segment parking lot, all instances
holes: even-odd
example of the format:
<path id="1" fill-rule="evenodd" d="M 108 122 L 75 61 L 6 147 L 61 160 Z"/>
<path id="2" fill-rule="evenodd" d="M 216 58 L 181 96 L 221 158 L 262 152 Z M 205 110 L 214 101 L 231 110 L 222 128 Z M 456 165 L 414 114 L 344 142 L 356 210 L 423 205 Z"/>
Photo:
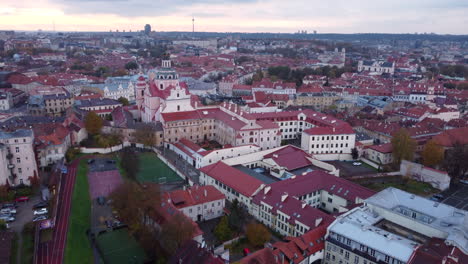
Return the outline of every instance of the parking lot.
<path id="1" fill-rule="evenodd" d="M 24 225 L 32 221 L 33 217 L 34 217 L 32 207 L 37 203 L 41 201 L 40 197 L 38 196 L 31 196 L 28 202 L 19 202 L 17 203 L 18 207 L 16 209 L 15 221 L 10 223 L 9 224 L 11 230 L 15 232 L 19 232 L 23 229 Z"/>
<path id="2" fill-rule="evenodd" d="M 468 185 L 464 184 L 461 184 L 455 188 L 453 189 L 455 190 L 449 190 L 448 192 L 444 192 L 445 198 L 442 202 L 448 205 L 453 206 L 460 209 L 467 210 L 468 212 Z"/>
<path id="3" fill-rule="evenodd" d="M 369 174 L 375 174 L 377 170 L 368 167 L 367 165 L 362 162 L 361 161 L 362 164 L 357 166 L 353 165 L 353 161 L 329 161 L 326 163 L 329 163 L 333 165 L 338 169 L 340 170 L 340 177 L 344 177 L 344 178 L 348 177 L 364 175 Z"/>

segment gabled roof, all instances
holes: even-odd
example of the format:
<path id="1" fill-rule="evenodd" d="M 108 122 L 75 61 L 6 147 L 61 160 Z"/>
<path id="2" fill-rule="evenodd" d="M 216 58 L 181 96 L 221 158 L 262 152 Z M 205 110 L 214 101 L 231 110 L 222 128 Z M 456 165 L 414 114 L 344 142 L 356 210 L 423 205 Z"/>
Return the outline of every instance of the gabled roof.
<path id="1" fill-rule="evenodd" d="M 317 190 L 323 190 L 347 200 L 353 203 L 355 202 L 356 198 L 366 199 L 375 194 L 375 192 L 352 182 L 339 177 L 337 177 L 320 170 L 316 170 L 303 175 L 296 176 L 296 177 L 273 183 L 269 185 L 272 189 L 282 192 L 286 192 L 290 195 L 299 197 Z"/>
<path id="2" fill-rule="evenodd" d="M 311 165 L 311 161 L 306 158 L 311 158 L 311 156 L 301 149 L 291 145 L 286 146 L 286 147 L 276 151 L 264 156 L 265 159 L 270 158 L 277 164 L 282 167 L 286 168 L 286 170 L 290 171 L 301 168 Z"/>
<path id="3" fill-rule="evenodd" d="M 243 195 L 247 197 L 251 196 L 262 186 L 262 182 L 259 180 L 228 165 L 221 161 L 217 162 L 217 163 L 201 168 L 200 171 L 224 184 L 229 187 Z"/>
<path id="4" fill-rule="evenodd" d="M 170 200 L 173 204 L 178 209 L 192 206 L 209 202 L 225 199 L 225 195 L 223 194 L 212 185 L 201 186 L 195 185 L 190 188 L 186 190 L 175 190 L 170 192 L 164 193 L 165 200 Z"/>

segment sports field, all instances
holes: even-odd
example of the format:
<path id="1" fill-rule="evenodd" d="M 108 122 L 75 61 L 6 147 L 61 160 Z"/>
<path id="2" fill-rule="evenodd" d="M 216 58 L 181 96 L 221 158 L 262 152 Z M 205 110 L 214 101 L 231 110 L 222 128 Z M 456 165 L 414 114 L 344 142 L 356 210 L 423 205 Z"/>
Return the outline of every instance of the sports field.
<path id="1" fill-rule="evenodd" d="M 143 249 L 138 245 L 136 241 L 133 237 L 129 235 L 127 228 L 123 228 L 116 230 L 112 231 L 103 233 L 97 236 L 96 241 L 97 241 L 97 245 L 101 253 L 102 258 L 106 264 L 115 264 L 144 263 L 148 259 Z"/>
<path id="2" fill-rule="evenodd" d="M 165 164 L 153 153 L 140 153 L 140 170 L 137 177 L 138 181 L 141 182 L 165 183 L 177 181 L 182 181 L 182 179 L 171 169 Z"/>

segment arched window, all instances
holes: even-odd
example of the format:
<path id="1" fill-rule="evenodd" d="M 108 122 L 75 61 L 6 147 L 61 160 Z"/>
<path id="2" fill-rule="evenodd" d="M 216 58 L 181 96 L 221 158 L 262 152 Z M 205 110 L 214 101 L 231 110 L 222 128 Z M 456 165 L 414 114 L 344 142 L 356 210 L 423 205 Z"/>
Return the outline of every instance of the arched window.
<path id="1" fill-rule="evenodd" d="M 180 111 L 180 105 L 177 105 L 177 111 Z"/>
<path id="2" fill-rule="evenodd" d="M 160 89 L 163 89 L 163 84 L 160 84 Z"/>

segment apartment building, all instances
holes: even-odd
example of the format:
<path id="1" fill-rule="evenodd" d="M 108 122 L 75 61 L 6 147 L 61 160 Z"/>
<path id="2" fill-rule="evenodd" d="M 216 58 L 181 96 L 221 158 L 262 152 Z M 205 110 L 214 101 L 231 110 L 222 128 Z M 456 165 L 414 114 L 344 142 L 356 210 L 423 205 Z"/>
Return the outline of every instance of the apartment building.
<path id="1" fill-rule="evenodd" d="M 317 159 L 326 159 L 330 160 L 335 159 L 351 159 L 351 152 L 355 145 L 356 134 L 350 125 L 344 125 L 339 127 L 314 127 L 303 131 L 301 139 L 301 148 L 307 152 L 314 155 Z"/>
<path id="2" fill-rule="evenodd" d="M 163 199 L 172 204 L 176 208 L 194 221 L 199 221 L 197 222 L 205 221 L 220 217 L 224 215 L 225 200 L 225 196 L 212 185 L 202 186 L 195 185 L 187 189 L 171 191 L 163 194 Z"/>
<path id="3" fill-rule="evenodd" d="M 0 166 L 0 184 L 8 184 L 12 185 L 25 184 L 30 185 L 32 177 L 38 177 L 37 166 L 35 157 L 33 139 L 34 141 L 34 135 L 33 130 L 19 129 L 12 132 L 6 132 L 0 131 L 0 159 L 2 166 Z"/>

